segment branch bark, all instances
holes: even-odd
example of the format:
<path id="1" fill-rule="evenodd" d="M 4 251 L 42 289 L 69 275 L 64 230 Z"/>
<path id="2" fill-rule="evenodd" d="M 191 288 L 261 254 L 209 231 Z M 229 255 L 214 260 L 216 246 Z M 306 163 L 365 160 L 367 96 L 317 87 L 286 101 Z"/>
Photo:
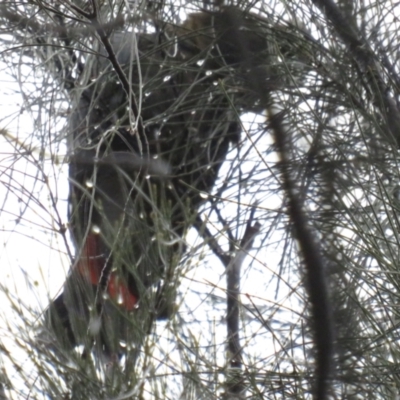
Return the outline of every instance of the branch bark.
<path id="1" fill-rule="evenodd" d="M 277 151 L 281 159 L 279 166 L 282 177 L 282 183 L 288 202 L 288 210 L 290 221 L 293 227 L 294 236 L 298 241 L 305 268 L 306 286 L 311 305 L 311 313 L 314 331 L 314 336 L 316 352 L 316 371 L 315 400 L 326 400 L 329 392 L 329 386 L 328 381 L 331 377 L 334 347 L 334 325 L 328 288 L 325 277 L 325 266 L 321 255 L 320 248 L 309 226 L 308 219 L 302 208 L 300 196 L 296 192 L 296 186 L 290 174 L 290 161 L 289 157 L 290 151 L 288 147 L 289 135 L 283 127 L 283 113 L 273 113 L 271 89 L 262 82 L 267 82 L 267 71 L 262 71 L 254 64 L 244 36 L 240 30 L 242 19 L 240 15 L 227 9 L 226 16 L 232 28 L 232 39 L 241 52 L 244 65 L 248 68 L 249 72 L 247 77 L 249 89 L 253 90 L 259 97 L 261 104 L 265 104 L 265 108 L 268 114 L 268 118 L 275 140 Z"/>
<path id="2" fill-rule="evenodd" d="M 259 233 L 262 225 L 258 222 L 253 223 L 256 206 L 253 206 L 246 228 L 245 232 L 237 250 L 235 256 L 231 256 L 223 251 L 218 242 L 198 215 L 196 219 L 195 227 L 214 253 L 220 260 L 226 269 L 227 289 L 227 336 L 229 364 L 229 368 L 227 376 L 225 399 L 229 400 L 241 398 L 245 394 L 246 387 L 244 379 L 242 375 L 243 366 L 242 357 L 242 347 L 240 343 L 240 291 L 241 269 L 245 259 L 252 247 L 255 238 Z"/>

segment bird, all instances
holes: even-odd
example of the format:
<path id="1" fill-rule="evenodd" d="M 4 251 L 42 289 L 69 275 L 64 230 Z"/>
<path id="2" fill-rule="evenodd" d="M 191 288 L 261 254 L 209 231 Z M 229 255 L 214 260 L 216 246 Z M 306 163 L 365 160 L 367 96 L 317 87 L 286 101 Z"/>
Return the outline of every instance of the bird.
<path id="1" fill-rule="evenodd" d="M 110 55 L 101 49 L 86 59 L 84 79 L 70 91 L 71 113 L 68 123 L 67 145 L 69 154 L 69 225 L 76 252 L 70 273 L 61 292 L 51 303 L 45 313 L 45 323 L 55 334 L 59 346 L 69 350 L 83 344 L 87 353 L 94 347 L 107 356 L 121 354 L 122 343 L 133 341 L 140 345 L 155 319 L 170 318 L 173 308 L 176 268 L 185 250 L 185 235 L 218 179 L 219 171 L 228 153 L 240 140 L 241 124 L 226 93 L 220 90 L 221 67 L 227 65 L 225 79 L 229 80 L 233 66 L 240 65 L 240 51 L 229 43 L 229 16 L 231 11 L 214 13 L 203 12 L 190 15 L 184 23 L 176 28 L 173 34 L 125 32 L 118 31 L 110 34 L 110 42 L 117 60 L 129 82 L 128 92 L 109 61 Z M 266 46 L 258 31 L 245 30 L 251 51 L 257 57 Z"/>

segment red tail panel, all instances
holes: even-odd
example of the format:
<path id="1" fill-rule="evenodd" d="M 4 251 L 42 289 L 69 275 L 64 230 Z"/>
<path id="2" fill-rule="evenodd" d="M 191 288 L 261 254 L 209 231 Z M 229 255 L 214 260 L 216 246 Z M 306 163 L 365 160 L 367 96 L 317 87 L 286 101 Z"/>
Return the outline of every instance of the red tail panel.
<path id="1" fill-rule="evenodd" d="M 99 236 L 92 233 L 88 234 L 88 235 L 79 260 L 77 266 L 78 270 L 82 276 L 86 279 L 93 285 L 97 286 L 100 282 L 101 277 L 104 272 L 106 259 L 100 252 L 98 244 Z"/>
<path id="2" fill-rule="evenodd" d="M 137 297 L 131 293 L 125 283 L 119 278 L 115 272 L 112 272 L 108 281 L 107 291 L 110 296 L 113 300 L 119 304 L 128 311 L 133 310 L 136 305 L 138 301 Z"/>
<path id="3" fill-rule="evenodd" d="M 99 241 L 100 239 L 99 235 L 90 233 L 87 238 L 79 260 L 77 264 L 77 268 L 82 277 L 83 277 L 94 286 L 98 286 L 102 278 L 107 278 L 107 292 L 112 300 L 128 311 L 133 310 L 138 302 L 138 297 L 131 293 L 124 280 L 119 277 L 117 273 L 114 270 L 108 277 L 104 276 L 107 258 L 101 253 Z"/>

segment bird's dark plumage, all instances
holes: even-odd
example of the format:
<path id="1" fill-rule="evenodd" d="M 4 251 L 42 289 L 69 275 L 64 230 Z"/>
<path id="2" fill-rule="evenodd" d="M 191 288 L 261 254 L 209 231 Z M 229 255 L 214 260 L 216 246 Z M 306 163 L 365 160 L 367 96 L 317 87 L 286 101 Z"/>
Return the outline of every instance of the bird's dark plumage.
<path id="1" fill-rule="evenodd" d="M 111 42 L 118 61 L 130 82 L 131 100 L 136 102 L 140 115 L 134 115 L 132 105 L 109 61 L 102 55 L 87 58 L 85 80 L 71 95 L 72 112 L 69 124 L 68 148 L 70 155 L 70 225 L 77 251 L 75 262 L 62 294 L 51 304 L 46 314 L 46 319 L 66 346 L 72 347 L 78 344 L 90 345 L 93 340 L 108 353 L 118 353 L 119 340 L 128 340 L 122 332 L 114 333 L 109 339 L 110 327 L 117 332 L 120 325 L 128 332 L 134 330 L 129 316 L 147 307 L 152 315 L 157 316 L 157 300 L 152 289 L 161 282 L 164 306 L 158 315 L 165 316 L 173 298 L 168 298 L 168 288 L 184 248 L 183 237 L 204 200 L 204 193 L 210 193 L 218 177 L 218 172 L 232 144 L 239 141 L 240 126 L 226 92 L 221 90 L 218 81 L 225 77 L 215 71 L 228 64 L 238 64 L 239 56 L 228 42 L 227 22 L 221 19 L 221 23 L 211 27 L 219 18 L 211 18 L 211 14 L 195 14 L 177 30 L 178 40 L 168 40 L 160 34 L 113 33 Z M 102 321 L 98 330 L 92 329 L 91 322 L 95 319 Z M 253 34 L 258 46 L 262 46 L 259 35 Z M 225 60 L 220 50 L 227 52 Z M 200 41 L 197 28 L 203 37 Z"/>

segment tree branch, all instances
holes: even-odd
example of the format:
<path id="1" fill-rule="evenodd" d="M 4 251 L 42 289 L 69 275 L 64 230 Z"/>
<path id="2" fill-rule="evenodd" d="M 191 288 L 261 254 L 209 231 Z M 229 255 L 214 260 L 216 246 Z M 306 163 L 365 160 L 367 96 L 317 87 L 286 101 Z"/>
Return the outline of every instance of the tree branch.
<path id="1" fill-rule="evenodd" d="M 294 235 L 298 242 L 304 262 L 306 281 L 306 287 L 310 300 L 314 331 L 315 345 L 317 351 L 316 362 L 316 375 L 317 379 L 315 391 L 315 398 L 319 400 L 327 399 L 329 389 L 328 380 L 331 375 L 333 354 L 334 332 L 334 325 L 328 288 L 325 278 L 325 268 L 319 247 L 308 225 L 308 219 L 303 211 L 299 196 L 296 192 L 296 188 L 289 171 L 290 162 L 288 157 L 290 153 L 287 145 L 288 135 L 282 125 L 283 113 L 273 114 L 272 109 L 272 100 L 268 86 L 262 82 L 267 82 L 266 71 L 261 71 L 254 63 L 244 36 L 239 29 L 241 25 L 241 15 L 227 9 L 225 16 L 230 23 L 232 40 L 241 51 L 244 64 L 249 68 L 248 79 L 249 88 L 258 94 L 268 113 L 268 118 L 274 135 L 277 151 L 281 157 L 280 168 L 282 176 L 282 184 L 288 200 L 288 212 L 294 231 Z"/>
<path id="2" fill-rule="evenodd" d="M 213 252 L 220 260 L 226 269 L 227 285 L 227 328 L 229 363 L 229 367 L 225 398 L 232 399 L 231 395 L 240 396 L 244 394 L 246 388 L 242 374 L 242 348 L 240 342 L 240 290 L 241 270 L 244 260 L 253 246 L 254 239 L 259 233 L 261 228 L 261 224 L 257 222 L 253 223 L 256 206 L 253 206 L 247 223 L 246 230 L 234 257 L 231 256 L 223 251 L 218 242 L 201 219 L 200 216 L 196 216 L 195 227 Z"/>

